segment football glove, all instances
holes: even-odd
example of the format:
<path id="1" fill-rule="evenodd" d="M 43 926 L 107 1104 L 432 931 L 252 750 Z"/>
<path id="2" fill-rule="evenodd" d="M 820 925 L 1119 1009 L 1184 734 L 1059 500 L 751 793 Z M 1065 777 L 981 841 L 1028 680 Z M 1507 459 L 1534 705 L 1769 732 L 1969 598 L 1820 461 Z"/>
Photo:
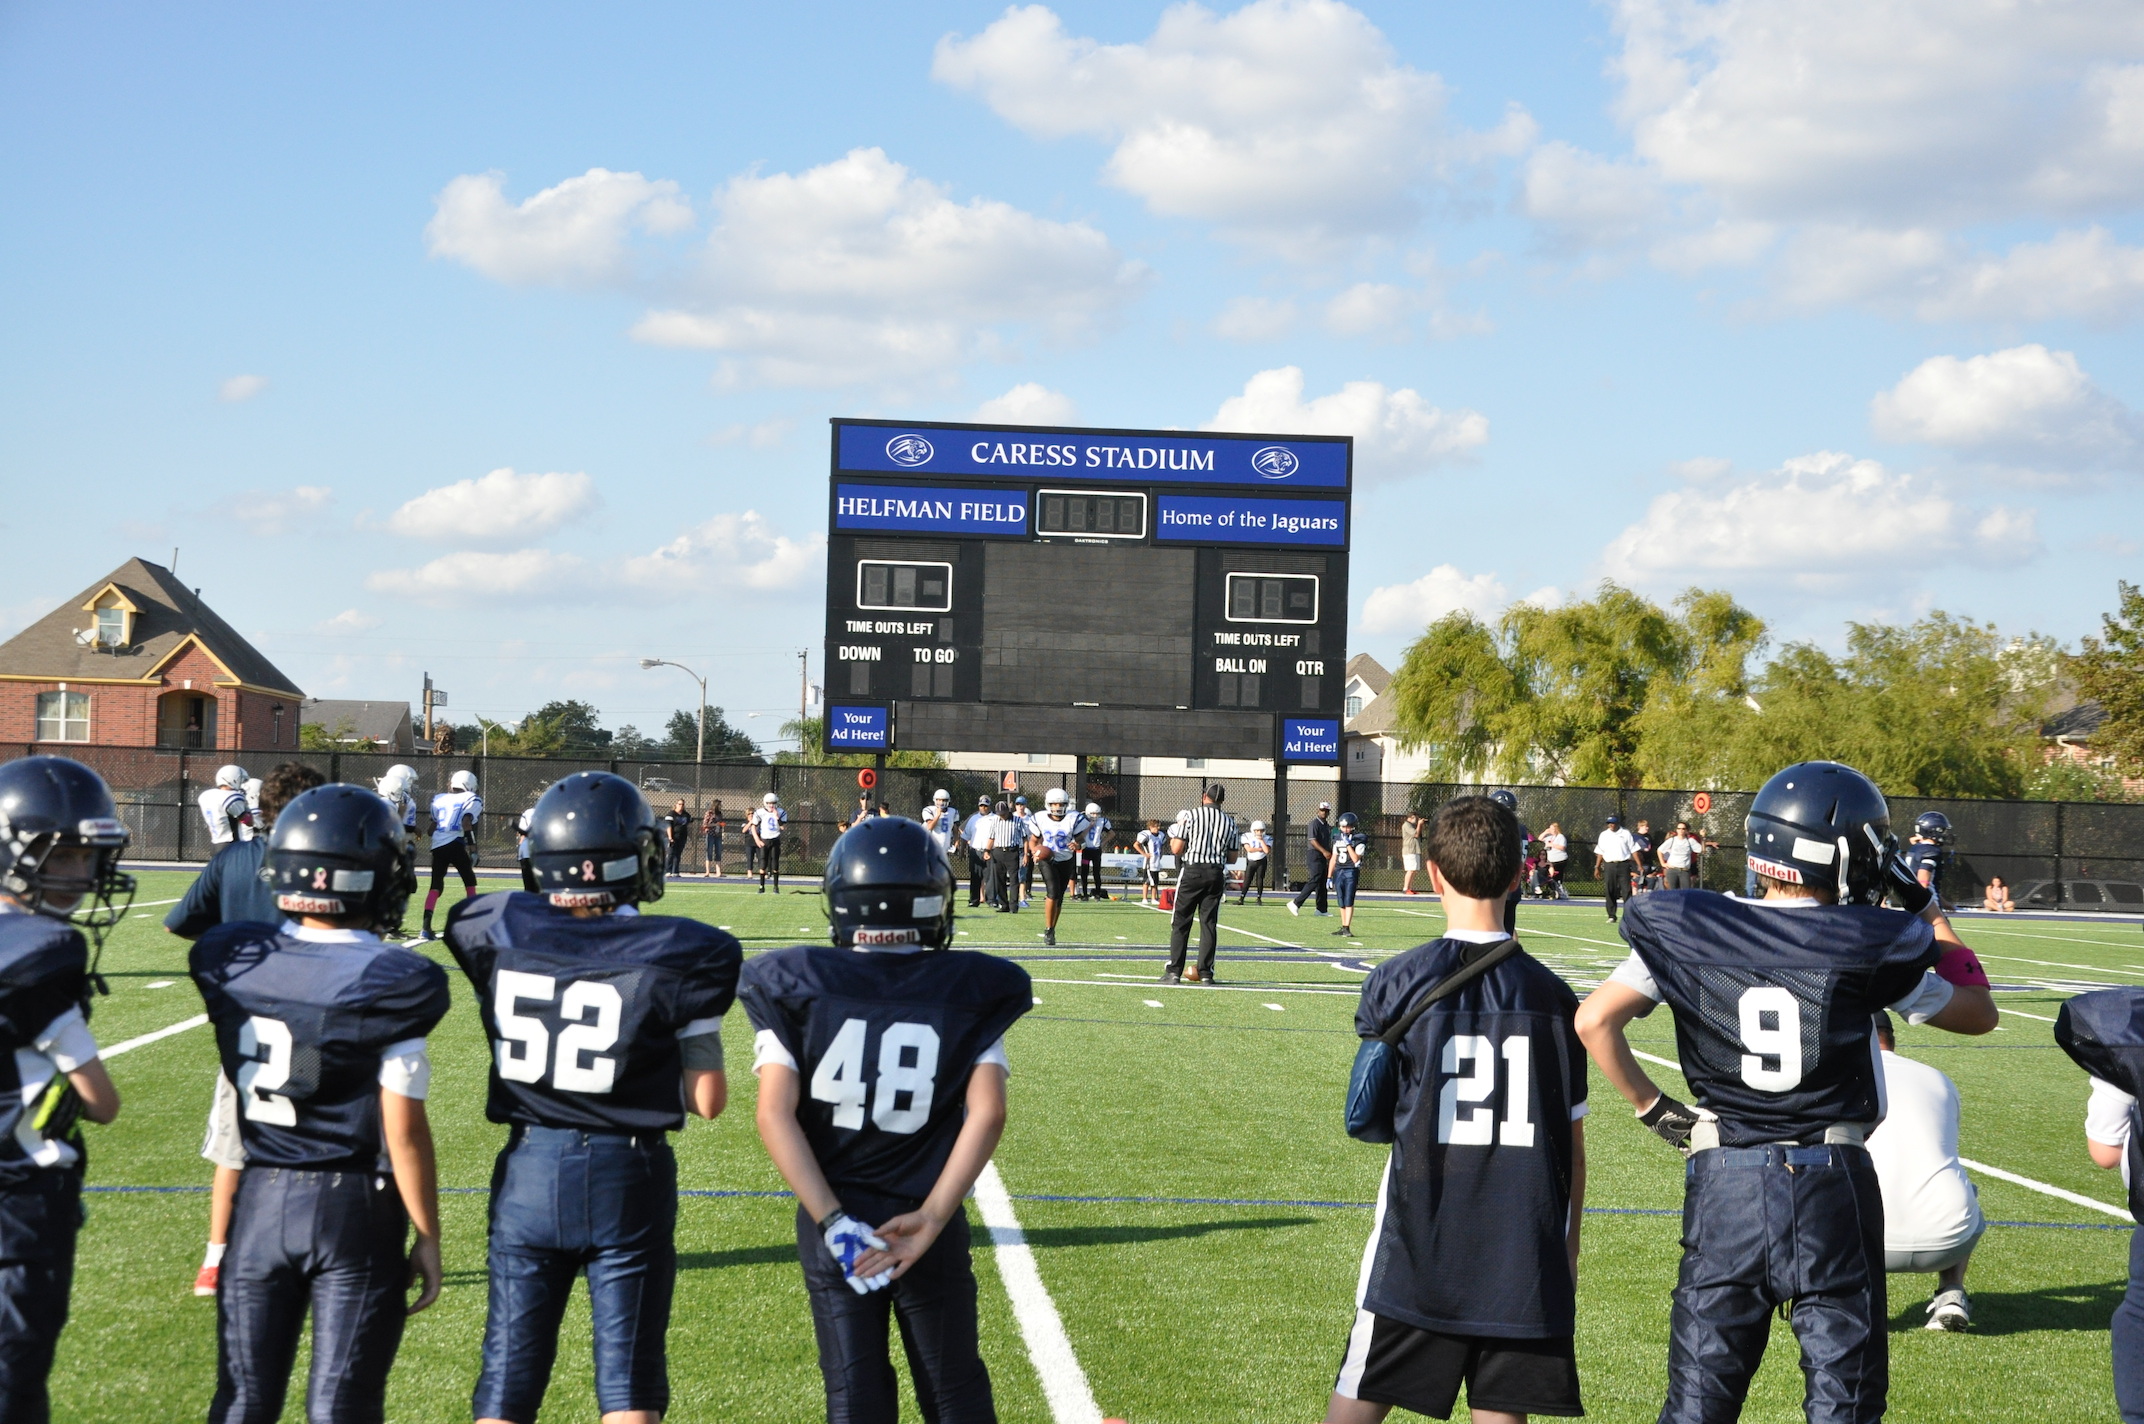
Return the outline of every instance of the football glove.
<path id="1" fill-rule="evenodd" d="M 1650 1108 L 1637 1115 L 1639 1122 L 1685 1155 L 1689 1155 L 1688 1140 L 1700 1117 L 1698 1110 L 1663 1093 Z"/>
<path id="2" fill-rule="evenodd" d="M 1915 872 L 1896 851 L 1886 853 L 1882 865 L 1882 878 L 1884 886 L 1893 900 L 1910 915 L 1920 916 L 1934 899 L 1934 892 L 1928 887 L 1921 884 Z"/>
<path id="3" fill-rule="evenodd" d="M 31 1110 L 30 1125 L 37 1134 L 49 1141 L 74 1140 L 78 1138 L 77 1126 L 83 1107 L 82 1099 L 66 1075 L 56 1073 Z"/>
<path id="4" fill-rule="evenodd" d="M 868 1250 L 887 1250 L 887 1243 L 844 1211 L 838 1209 L 821 1224 L 822 1234 L 830 1253 L 840 1265 L 844 1279 L 859 1296 L 888 1285 L 893 1274 L 890 1269 L 869 1277 L 860 1277 L 854 1274 L 855 1263 Z"/>

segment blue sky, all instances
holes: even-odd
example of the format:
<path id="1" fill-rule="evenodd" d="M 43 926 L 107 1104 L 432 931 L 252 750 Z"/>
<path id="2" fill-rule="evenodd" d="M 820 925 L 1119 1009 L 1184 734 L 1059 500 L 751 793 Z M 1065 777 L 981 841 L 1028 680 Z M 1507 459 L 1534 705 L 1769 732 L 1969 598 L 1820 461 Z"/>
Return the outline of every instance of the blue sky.
<path id="1" fill-rule="evenodd" d="M 731 712 L 794 707 L 796 652 L 819 637 L 827 417 L 839 414 L 1356 433 L 1360 453 L 1352 645 L 1390 660 L 1441 612 L 1582 592 L 1610 575 L 1663 598 L 1693 584 L 1729 588 L 1785 637 L 1837 643 L 1847 618 L 1907 618 L 1932 607 L 2073 641 L 2140 571 L 2144 382 L 2134 330 L 2144 310 L 2144 15 L 2131 5 L 1623 0 L 1621 4 L 968 5 L 287 7 L 16 4 L 0 10 L 0 513 L 15 550 L 0 631 L 14 630 L 130 554 L 167 560 L 315 696 L 413 697 L 427 669 L 466 713 L 508 718 L 565 695 L 647 728 L 691 696 L 677 673 L 639 671 L 640 655 L 695 664 Z M 1125 590 L 1094 589 L 1101 609 L 1137 617 Z"/>

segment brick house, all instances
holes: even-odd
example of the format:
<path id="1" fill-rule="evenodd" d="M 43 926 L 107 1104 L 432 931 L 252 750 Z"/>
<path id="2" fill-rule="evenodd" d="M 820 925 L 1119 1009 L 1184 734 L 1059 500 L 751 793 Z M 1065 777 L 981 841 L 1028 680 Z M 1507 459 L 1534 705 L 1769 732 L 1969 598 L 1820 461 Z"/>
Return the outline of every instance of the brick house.
<path id="1" fill-rule="evenodd" d="M 0 646 L 0 742 L 43 744 L 61 752 L 67 744 L 236 751 L 297 747 L 302 695 L 293 682 L 166 569 L 134 558 Z"/>

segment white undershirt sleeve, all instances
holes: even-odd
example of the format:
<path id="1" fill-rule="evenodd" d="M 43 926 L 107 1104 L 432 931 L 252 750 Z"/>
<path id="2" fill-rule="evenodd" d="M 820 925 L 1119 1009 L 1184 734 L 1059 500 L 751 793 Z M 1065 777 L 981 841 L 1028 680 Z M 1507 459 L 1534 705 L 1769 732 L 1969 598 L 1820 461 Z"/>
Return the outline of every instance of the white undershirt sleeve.
<path id="1" fill-rule="evenodd" d="M 1950 1003 L 1954 990 L 1950 983 L 1929 970 L 1924 972 L 1921 980 L 1910 993 L 1890 1005 L 1891 1010 L 1905 1017 L 1910 1024 L 1921 1025 L 1941 1011 Z"/>
<path id="2" fill-rule="evenodd" d="M 413 1038 L 390 1045 L 382 1054 L 378 1079 L 381 1086 L 399 1096 L 418 1101 L 424 1100 L 428 1095 L 431 1067 L 425 1039 Z"/>
<path id="3" fill-rule="evenodd" d="M 76 1071 L 99 1057 L 98 1045 L 79 1008 L 70 1008 L 50 1022 L 34 1042 L 35 1048 L 50 1060 L 58 1071 L 63 1074 Z"/>
<path id="4" fill-rule="evenodd" d="M 771 1064 L 784 1067 L 792 1071 L 799 1071 L 797 1062 L 772 1029 L 761 1029 L 755 1034 L 754 1047 L 755 1056 L 753 1070 L 756 1076 L 762 1068 Z"/>
<path id="5" fill-rule="evenodd" d="M 2087 1138 L 2108 1146 L 2125 1147 L 2131 1134 L 2132 1113 L 2137 1103 L 2136 1098 L 2105 1081 L 2093 1076 L 2090 1080 L 2091 1091 L 2086 1110 L 2085 1131 Z"/>
<path id="6" fill-rule="evenodd" d="M 975 1061 L 977 1066 L 994 1065 L 1005 1071 L 1009 1077 L 1010 1067 L 1005 1042 L 1002 1036 L 986 1049 Z"/>

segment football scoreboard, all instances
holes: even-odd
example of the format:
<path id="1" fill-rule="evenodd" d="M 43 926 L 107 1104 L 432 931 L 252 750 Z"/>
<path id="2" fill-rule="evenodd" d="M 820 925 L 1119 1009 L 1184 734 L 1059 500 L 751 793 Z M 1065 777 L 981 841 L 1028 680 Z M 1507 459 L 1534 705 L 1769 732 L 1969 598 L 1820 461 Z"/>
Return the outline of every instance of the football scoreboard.
<path id="1" fill-rule="evenodd" d="M 1340 757 L 1353 447 L 1350 437 L 1277 436 L 834 419 L 829 497 L 825 746 L 832 751 L 926 750 L 1275 759 L 1284 764 L 1336 764 Z"/>

